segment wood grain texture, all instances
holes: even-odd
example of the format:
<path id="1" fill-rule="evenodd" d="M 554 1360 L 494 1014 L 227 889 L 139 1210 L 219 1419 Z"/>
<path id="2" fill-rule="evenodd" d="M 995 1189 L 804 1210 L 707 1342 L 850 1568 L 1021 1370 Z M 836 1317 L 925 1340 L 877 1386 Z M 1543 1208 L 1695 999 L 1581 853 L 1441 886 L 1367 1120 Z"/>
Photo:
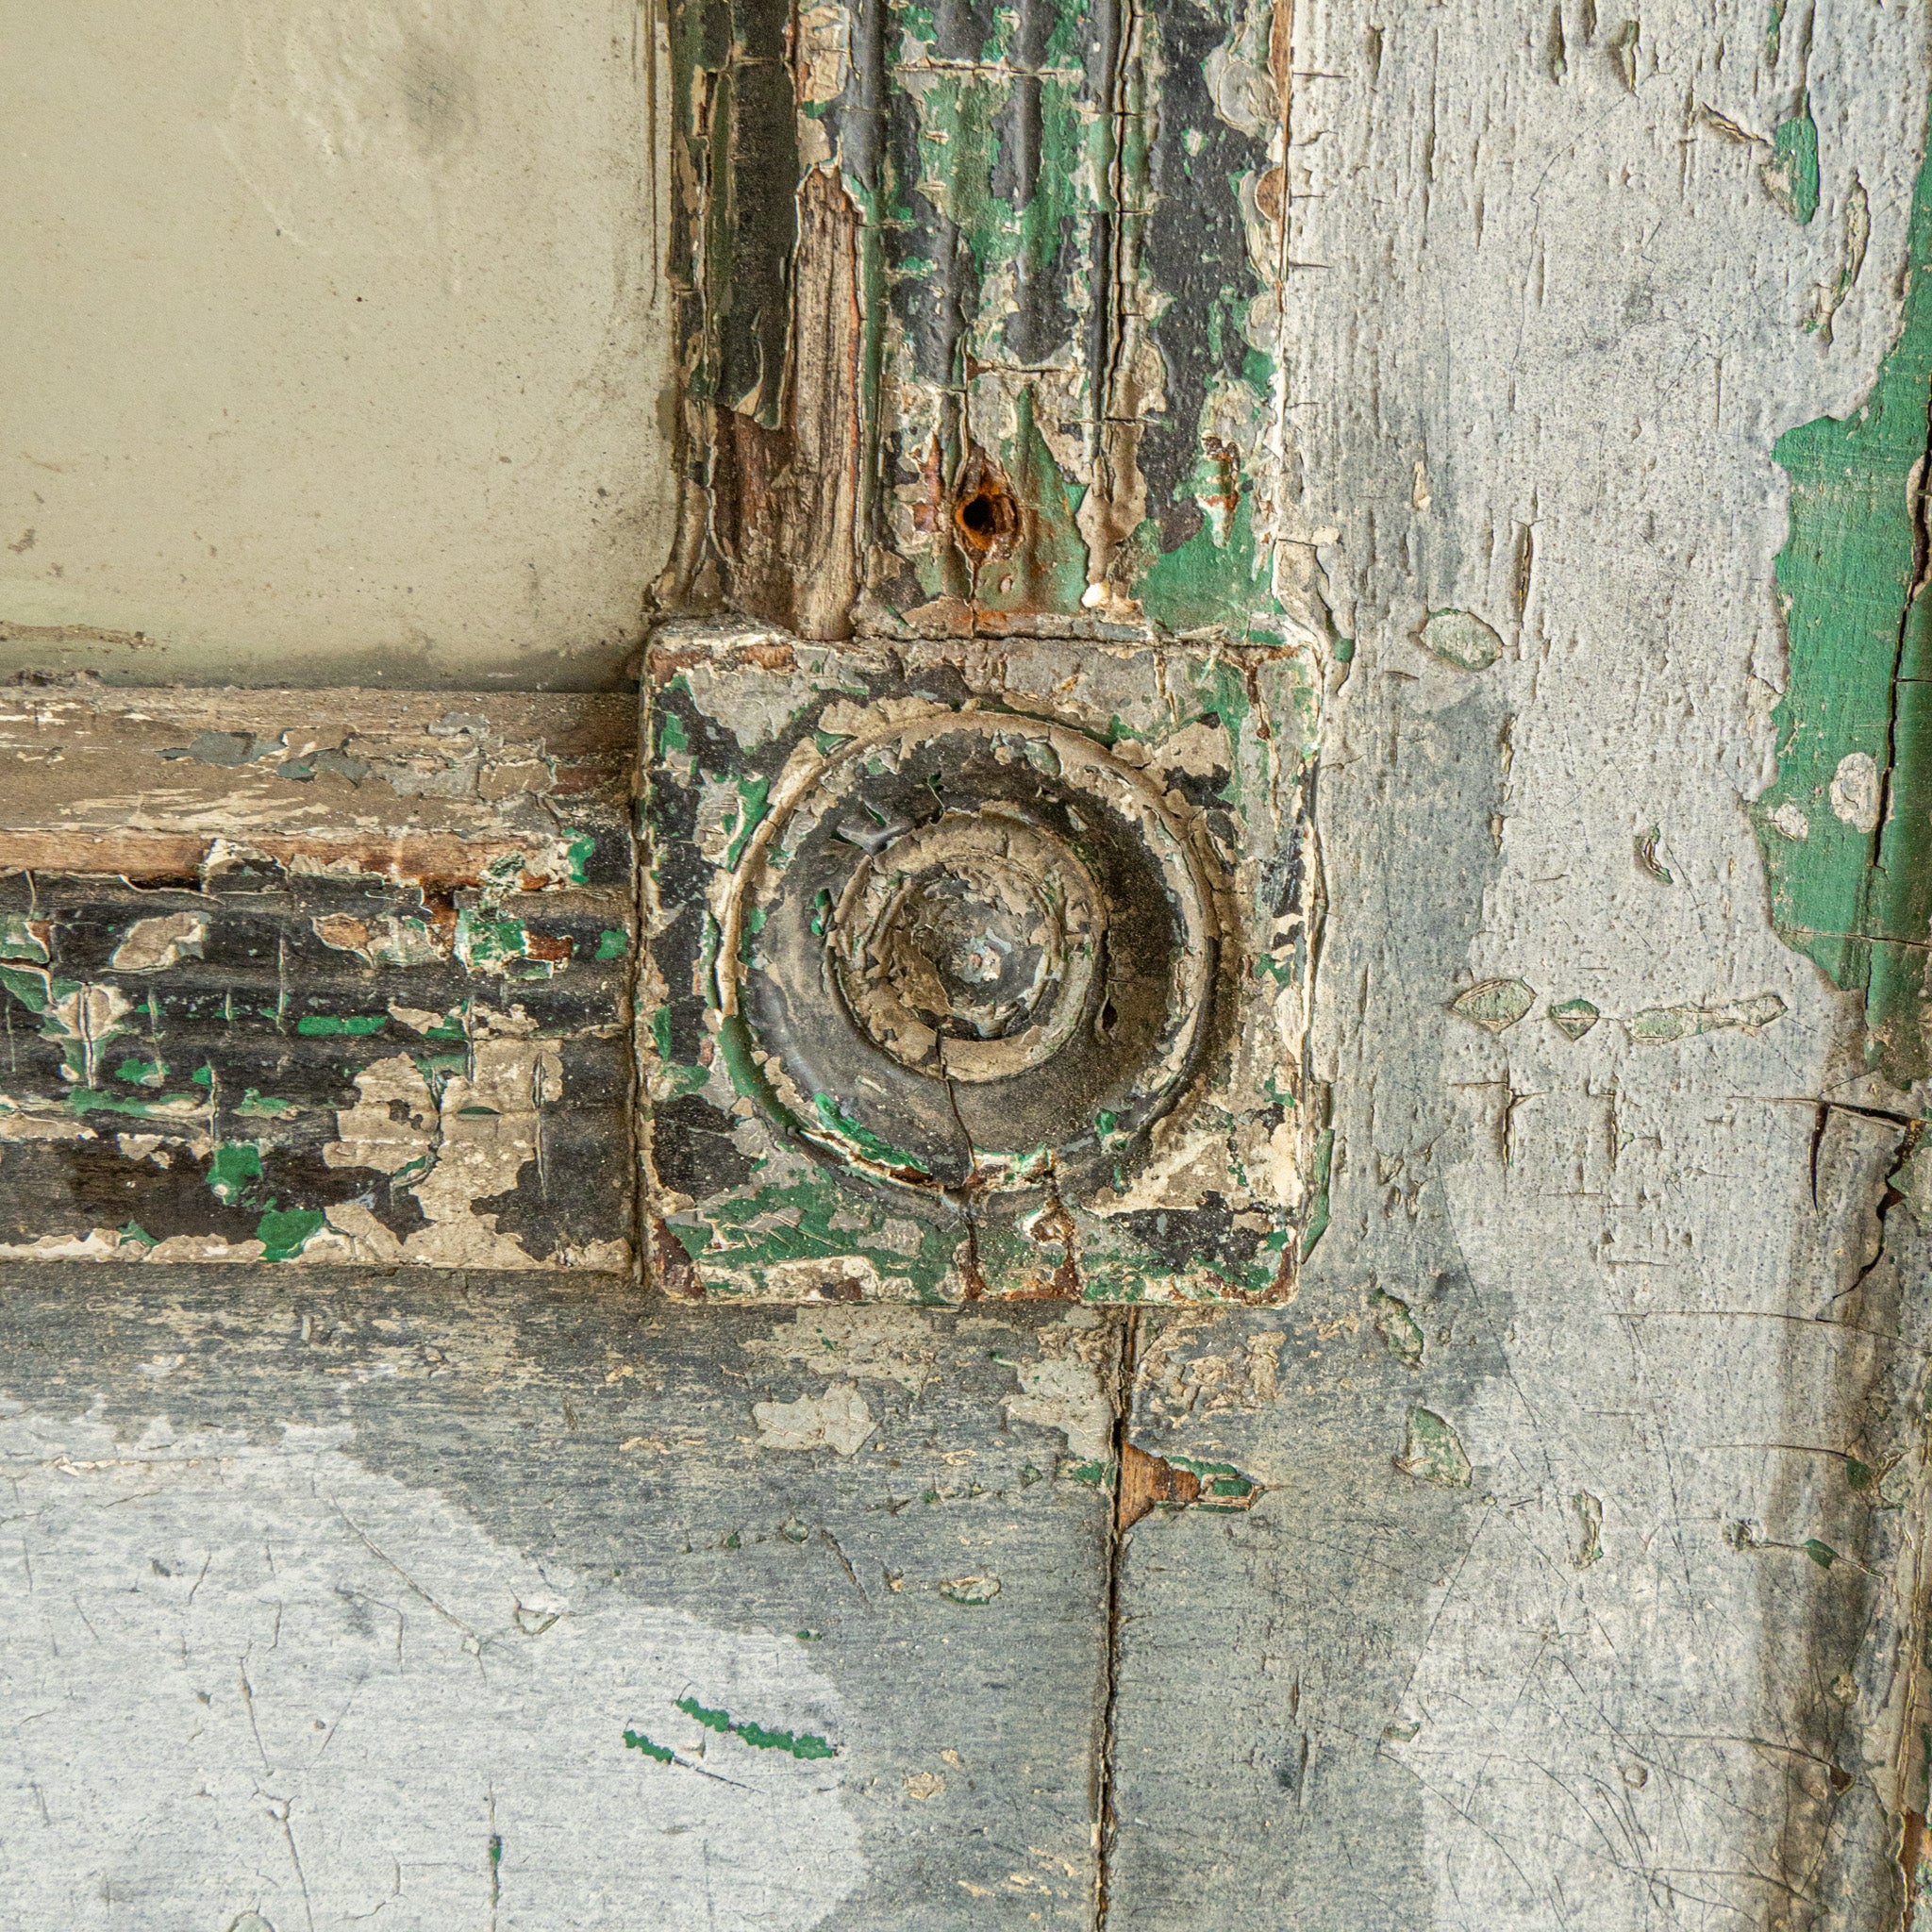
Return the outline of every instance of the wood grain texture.
<path id="1" fill-rule="evenodd" d="M 630 1250 L 628 986 L 634 925 L 626 708 L 609 700 L 259 692 L 108 694 L 25 687 L 0 702 L 0 1248 L 18 1257 L 623 1267 Z"/>
<path id="2" fill-rule="evenodd" d="M 1667 5 L 1620 13 L 1565 3 L 1537 11 L 1296 7 L 1291 145 L 1294 273 L 1286 284 L 1300 499 L 1353 659 L 1326 708 L 1317 817 L 1329 916 L 1317 981 L 1315 1069 L 1335 1093 L 1330 1224 L 1291 1309 L 1175 1329 L 1144 1316 L 1133 1440 L 1144 1452 L 1232 1463 L 1267 1491 L 1244 1516 L 1154 1513 L 1134 1528 L 1123 1564 L 1108 1924 L 1148 1926 L 1896 1928 L 1922 1894 L 1924 1429 L 1927 1244 L 1921 1144 L 1928 1097 L 1867 1059 L 1863 989 L 1840 991 L 1777 928 L 1748 807 L 1820 709 L 1794 688 L 1774 562 L 1788 537 L 1784 431 L 1831 417 L 1853 428 L 1897 334 L 1927 94 L 1924 11 Z M 1795 761 L 1806 813 L 1842 826 L 1807 741 Z M 1860 510 L 1894 527 L 1908 486 L 1874 471 Z M 1242 1365 L 1278 1329 L 1279 1395 L 1260 1402 Z M 1887 656 L 1857 728 L 1882 728 Z"/>
<path id="3" fill-rule="evenodd" d="M 1097 1405 L 1117 1336 L 1097 1314 L 1041 1308 L 957 1317 L 916 1310 L 679 1311 L 605 1276 L 386 1278 L 344 1271 L 151 1274 L 14 1266 L 0 1274 L 0 1428 L 13 1508 L 1 1534 L 8 1634 L 0 1828 L 13 1853 L 0 1925 L 322 1927 L 369 1914 L 408 1926 L 631 1927 L 642 1917 L 718 1927 L 1082 1927 L 1091 1924 L 1096 1751 L 1106 1659 L 1106 1497 L 1066 1468 L 1091 1413 L 1026 1414 L 1022 1377 L 1042 1360 L 1075 1368 Z M 863 1421 L 828 1444 L 807 1417 Z"/>
<path id="4" fill-rule="evenodd" d="M 712 600 L 809 638 L 1053 633 L 1125 640 L 1191 635 L 1332 644 L 1301 553 L 1284 549 L 1295 481 L 1281 460 L 1288 409 L 1281 333 L 1288 193 L 1289 12 L 1264 7 L 1150 8 L 1114 0 L 1024 0 L 1017 8 L 708 0 L 678 9 L 674 30 L 674 265 L 686 361 L 686 536 L 666 587 L 671 602 Z"/>
<path id="5" fill-rule="evenodd" d="M 810 1268 L 802 1307 L 665 1309 L 605 1280 L 231 1274 L 18 1271 L 6 1345 L 24 1749 L 11 1836 L 53 1847 L 29 1872 L 73 1915 L 72 1869 L 176 1849 L 125 1879 L 287 1932 L 307 1884 L 344 1909 L 514 1915 L 547 1857 L 532 1924 L 637 1915 L 843 1926 L 1069 1924 L 1111 1932 L 1898 1932 L 1931 1923 L 1924 1618 L 1932 1141 L 1923 1064 L 1924 285 L 1924 8 L 1702 0 L 1389 10 L 1343 0 L 1224 11 L 739 5 L 683 9 L 675 115 L 687 383 L 685 547 L 666 594 L 838 637 L 837 648 L 746 620 L 665 644 L 683 740 L 651 740 L 681 819 L 650 884 L 649 934 L 680 972 L 643 983 L 651 1135 L 678 1108 L 739 1158 L 751 1099 L 718 1071 L 695 932 L 785 773 L 779 736 L 818 758 L 826 668 L 862 697 L 988 699 L 1049 671 L 1041 705 L 1173 665 L 1283 652 L 1305 697 L 1294 799 L 1324 928 L 1293 976 L 1312 1002 L 1274 1071 L 1315 1116 L 1301 1263 L 1269 1307 L 1131 1310 L 861 1305 L 863 1270 Z M 223 867 L 192 812 L 243 785 L 258 847 L 338 835 L 281 801 L 364 796 L 340 770 L 275 776 L 310 756 L 269 715 L 217 731 L 175 817 L 96 780 L 16 833 L 174 891 L 169 852 Z M 481 792 L 494 752 L 435 802 L 342 833 L 344 871 L 407 894 L 430 851 L 531 849 Z M 756 1264 L 924 1251 L 870 1198 L 756 1204 Z M 321 1708 L 270 1674 L 285 1647 L 338 1696 Z M 89 1742 L 32 1756 L 57 1696 Z M 215 1815 L 183 1790 L 207 1726 Z M 430 1821 L 381 1868 L 345 1852 Z"/>

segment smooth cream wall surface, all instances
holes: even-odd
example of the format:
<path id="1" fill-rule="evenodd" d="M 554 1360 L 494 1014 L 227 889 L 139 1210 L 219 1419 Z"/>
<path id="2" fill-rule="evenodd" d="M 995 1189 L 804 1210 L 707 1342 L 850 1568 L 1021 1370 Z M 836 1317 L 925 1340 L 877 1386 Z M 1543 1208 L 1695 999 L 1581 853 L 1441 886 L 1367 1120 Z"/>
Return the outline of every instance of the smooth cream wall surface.
<path id="1" fill-rule="evenodd" d="M 596 686 L 616 680 L 638 638 L 641 597 L 668 550 L 673 478 L 664 433 L 669 362 L 662 273 L 663 92 L 659 28 L 635 0 L 6 0 L 0 85 L 6 150 L 0 325 L 10 371 L 0 388 L 0 675 L 25 667 L 90 669 L 113 681 Z"/>

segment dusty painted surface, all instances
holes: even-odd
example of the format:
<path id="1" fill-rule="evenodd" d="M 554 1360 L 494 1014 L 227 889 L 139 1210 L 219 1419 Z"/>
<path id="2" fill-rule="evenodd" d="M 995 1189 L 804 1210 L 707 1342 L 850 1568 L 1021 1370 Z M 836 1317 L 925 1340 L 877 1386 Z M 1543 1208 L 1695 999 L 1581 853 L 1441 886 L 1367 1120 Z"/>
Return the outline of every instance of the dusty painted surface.
<path id="1" fill-rule="evenodd" d="M 1800 949 L 1874 936 L 1916 838 L 1911 536 L 1926 45 L 1923 8 L 1739 5 L 1391 9 L 1333 0 L 1257 12 L 680 11 L 678 259 L 690 371 L 685 545 L 668 591 L 764 620 L 667 639 L 649 696 L 651 853 L 641 1009 L 659 1278 L 709 1306 L 671 1309 L 609 1282 L 441 1276 L 25 1271 L 0 1361 L 23 1407 L 21 1614 L 6 1641 L 63 1644 L 19 1679 L 93 1712 L 102 1624 L 124 1688 L 202 1656 L 190 1612 L 141 1649 L 127 1606 L 188 1568 L 151 1528 L 163 1434 L 232 1457 L 250 1517 L 204 1489 L 233 1556 L 182 1593 L 222 1607 L 205 1654 L 259 1661 L 234 1594 L 275 1600 L 253 1552 L 282 1522 L 369 1598 L 379 1581 L 316 1493 L 381 1518 L 492 1612 L 460 1604 L 490 1711 L 426 1773 L 469 1910 L 551 1924 L 608 1873 L 575 1816 L 631 1828 L 622 1795 L 705 1790 L 610 1881 L 624 1911 L 836 1924 L 1399 1932 L 1896 1932 L 1927 1879 L 1924 1538 L 1932 1148 L 1880 984 Z M 1100 864 L 946 822 L 961 772 L 1010 802 L 1111 768 L 1165 787 L 1143 829 L 1201 825 L 1215 934 L 1280 970 L 1234 979 L 1222 1118 L 1149 1082 L 1126 1197 L 1027 1214 L 1033 1148 L 967 1131 L 989 1064 L 1027 1072 L 1098 956 Z M 229 1836 L 286 1889 L 309 1815 L 367 1825 L 352 1708 L 310 1768 L 267 1725 Z M 797 1077 L 838 1047 L 789 1024 L 810 963 L 869 1052 L 959 1100 L 902 1134 L 862 1085 Z M 157 897 L 103 941 L 102 983 L 204 972 L 223 931 L 192 897 Z M 336 1136 L 375 1180 L 416 1158 L 421 1095 L 375 1055 Z M 121 1857 L 66 1795 L 65 1758 L 14 1797 L 72 1915 L 74 1866 Z M 259 802 L 350 785 L 319 739 L 308 782 L 254 753 L 269 719 L 211 724 L 204 769 Z M 450 1629 L 395 1582 L 404 1640 L 343 1638 L 372 1674 L 429 1624 L 445 1651 L 394 1687 L 440 1739 Z M 1257 1307 L 920 1306 L 1012 1289 L 1256 1300 Z M 583 1619 L 586 1690 L 490 1672 Z M 148 835 L 120 805 L 33 830 L 133 864 Z M 498 834 L 425 803 L 383 876 Z M 167 1757 L 88 1787 L 166 1824 L 179 1774 Z M 560 1712 L 580 1813 L 554 1805 L 528 1712 Z M 221 1884 L 204 1916 L 287 1932 L 286 1894 Z M 403 926 L 345 913 L 348 971 L 408 944 Z M 1186 934 L 1194 876 L 1151 867 L 1158 929 Z M 1193 977 L 1149 998 L 1147 1039 L 1183 1043 Z M 1253 1158 L 1291 1113 L 1276 1206 L 1257 1208 Z M 1803 849 L 1822 854 L 1845 918 L 1804 911 Z M 831 832 L 850 849 L 850 895 L 808 882 Z M 1255 888 L 1294 839 L 1304 880 L 1285 902 Z M 47 945 L 31 905 L 4 928 L 25 967 Z M 1235 1154 L 1246 1199 L 1206 1229 Z M 935 817 L 894 820 L 909 774 Z M 75 1002 L 82 1050 L 112 1001 Z"/>
<path id="2" fill-rule="evenodd" d="M 1136 8 L 1107 0 L 1029 0 L 1016 8 L 834 0 L 792 12 L 763 0 L 682 8 L 675 31 L 675 265 L 688 360 L 688 498 L 676 594 L 713 598 L 807 636 L 1069 633 L 1139 640 L 1176 634 L 1333 645 L 1292 501 L 1296 487 L 1280 336 L 1292 175 L 1290 8 Z"/>
<path id="3" fill-rule="evenodd" d="M 114 682 L 610 690 L 641 638 L 641 591 L 668 551 L 675 505 L 662 391 L 674 364 L 663 254 L 666 116 L 661 23 L 632 0 L 266 0 L 245 7 L 82 4 L 8 14 L 0 87 L 22 148 L 0 224 L 13 275 L 0 295 L 12 374 L 0 405 L 0 672 L 78 668 Z"/>
<path id="4" fill-rule="evenodd" d="M 646 941 L 641 1038 L 648 1105 L 647 1195 L 658 1276 L 672 1292 L 779 1298 L 952 1300 L 1013 1293 L 1121 1301 L 1276 1297 L 1320 1233 L 1320 1098 L 1303 1076 L 1307 996 L 1319 933 L 1301 779 L 1310 702 L 1307 661 L 1291 652 L 1110 651 L 1008 641 L 984 647 L 833 648 L 727 628 L 661 634 L 649 658 Z"/>
<path id="5" fill-rule="evenodd" d="M 1289 1307 L 1183 1318 L 1143 1311 L 1133 1441 L 1144 1454 L 1231 1463 L 1264 1490 L 1246 1513 L 1150 1510 L 1124 1544 L 1111 1757 L 1108 1932 L 1199 1925 L 1605 1932 L 1670 1926 L 1898 1932 L 1908 1869 L 1923 1859 L 1926 1222 L 1912 1206 L 1927 1101 L 1866 1062 L 1866 1008 L 1793 948 L 1751 816 L 1806 708 L 1806 598 L 1780 608 L 1793 447 L 1827 502 L 1870 438 L 1924 281 L 1907 241 L 1926 123 L 1924 10 L 1856 8 L 1778 8 L 1664 3 L 1617 10 L 1563 3 L 1530 10 L 1297 6 L 1292 52 L 1300 162 L 1286 305 L 1304 498 L 1351 661 L 1325 707 L 1317 812 L 1328 909 L 1316 991 L 1313 1072 L 1332 1088 L 1329 1224 Z M 1924 382 L 1895 415 L 1905 461 L 1867 500 L 1898 540 L 1884 572 L 1861 575 L 1814 524 L 1858 625 L 1911 568 L 1906 478 L 1925 446 Z M 1806 808 L 1869 864 L 1884 812 L 1857 834 L 1834 810 L 1873 811 L 1883 745 L 1868 738 L 1805 778 Z M 1881 732 L 1898 646 L 1899 600 L 1856 646 L 1867 726 Z M 1270 1329 L 1279 1393 L 1210 1405 Z"/>
<path id="6" fill-rule="evenodd" d="M 205 1925 L 291 1932 L 363 1919 L 420 1927 L 839 1926 L 844 1932 L 1091 1926 L 1096 1878 L 1094 1760 L 1105 1681 L 1107 1500 L 1070 1467 L 1063 1431 L 1007 1413 L 1024 1374 L 1114 1339 L 1091 1310 L 1026 1309 L 963 1317 L 916 1310 L 641 1310 L 628 1284 L 607 1277 L 389 1278 L 350 1271 L 123 1273 L 0 1269 L 0 1444 L 11 1504 L 0 1534 L 0 1707 L 9 1741 L 0 1771 L 9 1926 Z M 862 1391 L 874 1428 L 854 1456 L 759 1445 L 752 1411 L 818 1394 L 837 1381 Z"/>
<path id="7" fill-rule="evenodd" d="M 175 693 L 124 699 L 25 689 L 0 704 L 0 1250 L 12 1257 L 623 1268 L 629 1255 L 627 983 L 632 968 L 632 847 L 624 818 L 629 752 L 595 702 L 467 697 L 460 701 Z"/>

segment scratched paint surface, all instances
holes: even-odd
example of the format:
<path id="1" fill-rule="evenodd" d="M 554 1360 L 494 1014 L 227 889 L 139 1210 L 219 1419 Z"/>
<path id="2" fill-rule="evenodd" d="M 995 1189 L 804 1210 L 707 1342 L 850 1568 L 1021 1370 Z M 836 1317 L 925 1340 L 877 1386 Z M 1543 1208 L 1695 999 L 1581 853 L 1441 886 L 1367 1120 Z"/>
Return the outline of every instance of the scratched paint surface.
<path id="1" fill-rule="evenodd" d="M 842 1932 L 1091 1926 L 1095 1878 L 1093 1761 L 1104 1682 L 1107 1499 L 1074 1452 L 1110 1422 L 1108 1323 L 1091 1310 L 710 1310 L 696 1318 L 608 1276 L 473 1275 L 465 1291 L 421 1273 L 66 1270 L 17 1265 L 0 1271 L 0 1443 L 13 1505 L 0 1532 L 1 1826 L 10 1856 L 0 1922 L 10 1932 L 149 1924 L 303 1932 L 358 1921 L 415 1928 L 841 1927 Z M 846 1388 L 868 1412 L 862 1442 L 774 1442 L 757 1416 Z"/>
<path id="2" fill-rule="evenodd" d="M 1291 1291 L 1296 1265 L 1322 1234 L 1321 1098 L 1303 1075 L 1306 996 L 1319 929 L 1300 786 L 1308 701 L 1306 664 L 1287 650 L 1222 655 L 1019 644 L 888 652 L 820 646 L 730 628 L 660 633 L 648 670 L 647 924 L 641 1040 L 649 1112 L 647 1181 L 658 1277 L 675 1293 L 949 1301 L 982 1293 L 1074 1295 L 1092 1300 L 1265 1298 Z M 1002 826 L 1058 824 L 1093 866 L 1104 807 L 1051 807 L 1052 773 L 1083 757 L 1156 801 L 1209 879 L 1202 939 L 1148 971 L 1180 979 L 1200 968 L 1193 1056 L 1143 1130 L 1132 1125 L 1131 1098 L 1055 1115 L 1038 1145 L 1013 1123 L 1029 1074 L 904 1078 L 881 1050 L 829 1044 L 806 1076 L 757 1015 L 758 986 L 779 972 L 777 927 L 735 912 L 747 878 L 807 863 L 799 824 L 858 756 L 881 774 L 910 769 L 908 729 L 960 730 L 979 720 L 1036 803 L 1001 807 Z M 887 854 L 971 818 L 973 777 L 917 784 L 908 809 L 926 826 L 908 833 L 868 801 L 859 773 L 858 830 L 840 824 L 785 1024 L 871 1024 L 830 962 L 871 810 Z M 1107 980 L 1083 995 L 1129 1059 L 1135 1006 L 1148 979 Z M 1121 971 L 1137 908 L 1109 903 L 1104 954 Z M 1085 1059 L 1075 1039 L 1043 1063 L 1050 1085 Z M 747 961 L 743 1008 L 727 957 L 736 946 Z M 1061 751 L 1025 727 L 1059 730 Z M 1149 882 L 1141 912 L 1161 900 Z"/>
<path id="3" fill-rule="evenodd" d="M 1289 203 L 1287 12 L 1257 5 L 1146 8 L 1114 0 L 1025 0 L 1018 8 L 828 0 L 790 14 L 767 0 L 682 8 L 675 41 L 676 278 L 682 285 L 689 398 L 687 539 L 671 580 L 680 596 L 713 597 L 809 637 L 1049 632 L 1141 640 L 1177 633 L 1332 643 L 1324 614 L 1277 540 L 1294 536 L 1279 334 Z"/>
<path id="4" fill-rule="evenodd" d="M 1809 1932 L 1896 1932 L 1924 1844 L 1926 1217 L 1916 1208 L 1928 1099 L 1866 1061 L 1866 1003 L 1792 947 L 1790 918 L 1796 856 L 1767 875 L 1750 804 L 1790 760 L 1813 827 L 1869 865 L 1883 816 L 1855 834 L 1829 801 L 1840 760 L 1863 750 L 1840 796 L 1870 816 L 1909 555 L 1910 470 L 1925 447 L 1924 389 L 1890 406 L 1925 275 L 1907 233 L 1926 136 L 1924 9 L 1707 4 L 1394 8 L 1327 0 L 1293 9 L 1293 240 L 1284 299 L 1305 517 L 1352 660 L 1324 706 L 1317 822 L 1330 904 L 1315 999 L 1314 1068 L 1333 1092 L 1330 1223 L 1290 1309 L 1141 1314 L 1134 1441 L 1147 1451 L 1234 1464 L 1267 1491 L 1245 1515 L 1150 1515 L 1122 1557 L 1108 1932 L 1212 1925 L 1594 1932 L 1731 1924 Z M 1864 737 L 1806 770 L 1821 704 L 1803 653 L 1838 637 Z M 1798 538 L 1839 575 L 1799 585 L 1777 557 Z M 1248 1364 L 1273 1330 L 1277 1396 L 1257 1400 Z M 1852 539 L 1869 514 L 1893 547 L 1868 572 Z M 1867 473 L 1892 421 L 1903 461 Z"/>
<path id="5" fill-rule="evenodd" d="M 631 945 L 631 845 L 622 816 L 627 758 L 582 743 L 589 703 L 534 721 L 520 701 L 375 700 L 325 692 L 281 698 L 15 696 L 0 724 L 8 785 L 0 854 L 0 1250 L 14 1257 L 623 1267 L 629 1257 L 625 1021 Z M 319 732 L 300 723 L 319 707 L 341 720 Z"/>

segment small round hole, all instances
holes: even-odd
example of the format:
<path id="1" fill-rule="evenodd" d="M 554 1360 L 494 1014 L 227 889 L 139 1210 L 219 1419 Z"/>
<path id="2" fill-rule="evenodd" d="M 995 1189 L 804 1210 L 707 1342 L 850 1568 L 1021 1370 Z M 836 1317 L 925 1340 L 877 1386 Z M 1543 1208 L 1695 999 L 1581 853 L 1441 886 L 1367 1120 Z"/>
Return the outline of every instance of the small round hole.
<path id="1" fill-rule="evenodd" d="M 989 543 L 996 532 L 997 519 L 993 501 L 988 493 L 982 491 L 966 500 L 958 508 L 958 521 L 968 534 Z"/>

